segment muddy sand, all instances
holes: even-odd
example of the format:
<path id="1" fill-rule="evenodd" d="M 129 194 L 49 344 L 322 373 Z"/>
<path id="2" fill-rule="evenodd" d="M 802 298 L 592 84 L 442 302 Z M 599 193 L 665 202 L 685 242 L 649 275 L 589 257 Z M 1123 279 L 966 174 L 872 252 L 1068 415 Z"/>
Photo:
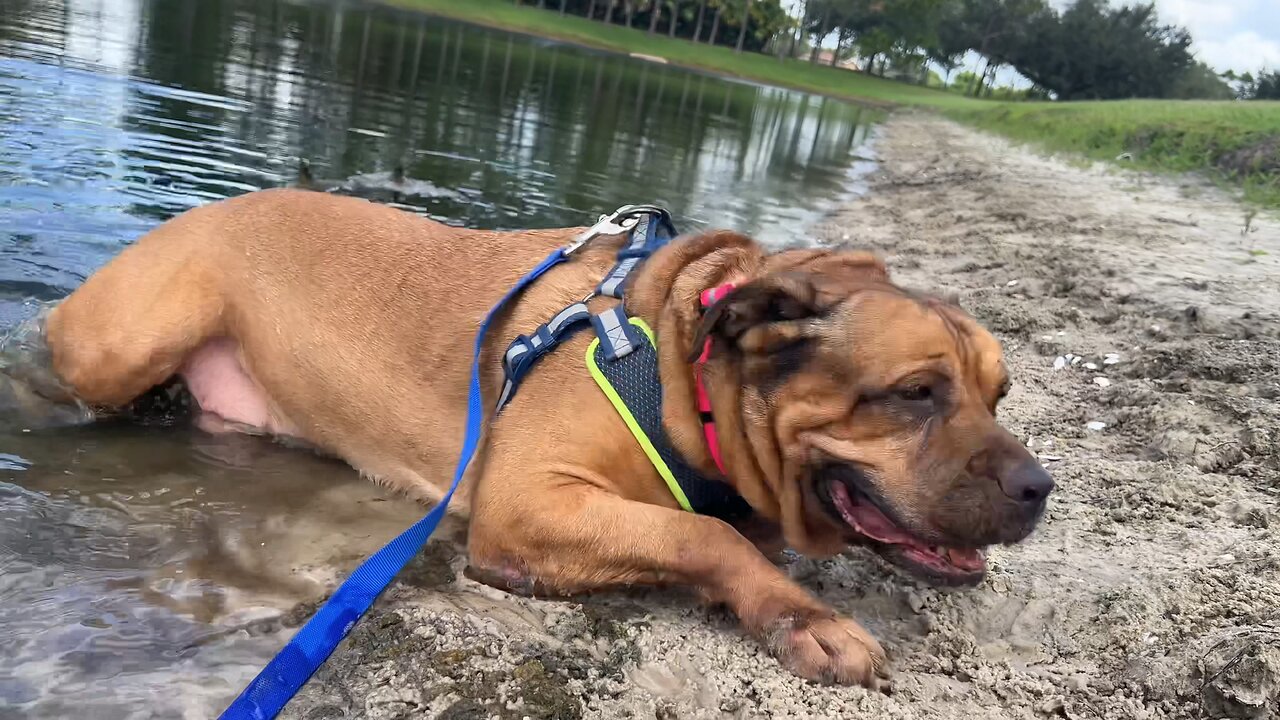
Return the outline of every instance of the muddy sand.
<path id="1" fill-rule="evenodd" d="M 876 146 L 882 163 L 866 196 L 815 228 L 819 243 L 874 248 L 906 285 L 952 293 L 1004 340 L 1016 383 L 1003 412 L 1006 421 L 1051 468 L 1060 484 L 1041 529 L 1022 545 L 992 551 L 990 576 L 976 589 L 928 588 L 860 549 L 828 561 L 791 560 L 787 571 L 826 601 L 867 625 L 890 651 L 896 691 L 888 697 L 854 688 L 816 686 L 787 674 L 722 611 L 703 609 L 684 593 L 645 591 L 590 597 L 578 602 L 524 600 L 475 584 L 461 575 L 464 558 L 447 542 L 435 543 L 394 586 L 284 714 L 289 718 L 955 718 L 1260 718 L 1280 716 L 1280 225 L 1271 216 L 1251 218 L 1232 198 L 1195 180 L 1162 178 L 1050 159 L 936 118 L 903 113 L 887 122 Z"/>

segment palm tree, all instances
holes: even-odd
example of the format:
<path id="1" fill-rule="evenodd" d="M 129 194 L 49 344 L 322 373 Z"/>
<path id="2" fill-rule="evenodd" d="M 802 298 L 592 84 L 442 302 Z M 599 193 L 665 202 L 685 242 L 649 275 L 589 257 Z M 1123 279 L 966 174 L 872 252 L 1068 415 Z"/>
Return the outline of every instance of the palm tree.
<path id="1" fill-rule="evenodd" d="M 648 35 L 654 35 L 656 31 L 661 14 L 661 8 L 662 4 L 660 0 L 650 0 L 650 7 L 651 13 L 648 31 Z"/>
<path id="2" fill-rule="evenodd" d="M 719 2 L 717 4 L 713 20 L 711 32 L 708 41 L 708 45 L 715 45 L 718 34 L 722 16 L 722 8 Z"/>
<path id="3" fill-rule="evenodd" d="M 831 11 L 831 3 L 824 3 L 824 9 L 819 33 L 815 37 L 809 60 L 810 64 L 817 64 L 819 53 L 821 49 L 821 44 L 829 32 L 829 23 Z"/>
<path id="4" fill-rule="evenodd" d="M 797 47 L 803 31 L 804 26 L 807 21 L 810 0 L 803 0 L 800 10 L 800 20 L 797 24 L 794 33 L 791 35 L 789 48 L 787 52 L 787 57 L 791 58 L 795 57 Z"/>
<path id="5" fill-rule="evenodd" d="M 750 13 L 752 0 L 744 0 L 743 15 L 741 20 L 735 52 L 741 53 L 744 46 L 744 41 L 748 31 L 750 23 Z"/>
<path id="6" fill-rule="evenodd" d="M 668 30 L 668 37 L 674 38 L 676 34 L 677 22 L 679 15 L 681 0 L 669 0 L 670 8 L 670 18 Z"/>
<path id="7" fill-rule="evenodd" d="M 697 43 L 701 34 L 708 0 L 700 0 L 695 27 L 695 31 L 693 35 L 693 42 Z"/>

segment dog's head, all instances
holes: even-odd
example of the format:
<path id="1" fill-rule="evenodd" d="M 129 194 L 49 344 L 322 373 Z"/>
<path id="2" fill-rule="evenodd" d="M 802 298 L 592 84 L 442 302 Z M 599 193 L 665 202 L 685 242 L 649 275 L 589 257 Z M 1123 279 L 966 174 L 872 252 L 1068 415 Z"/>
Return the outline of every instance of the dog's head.
<path id="1" fill-rule="evenodd" d="M 863 252 L 803 252 L 786 262 L 766 262 L 763 271 L 737 287 L 706 312 L 694 338 L 694 349 L 711 337 L 713 350 L 709 372 L 733 388 L 713 394 L 738 406 L 717 409 L 717 421 L 724 412 L 744 442 L 727 448 L 743 496 L 779 522 L 790 545 L 808 554 L 831 554 L 852 543 L 869 545 L 893 561 L 933 580 L 950 584 L 976 583 L 985 571 L 984 547 L 1023 540 L 1039 522 L 1054 480 L 1018 440 L 997 421 L 997 407 L 1011 385 L 998 340 L 958 307 L 933 298 L 918 296 L 891 285 L 880 261 Z"/>

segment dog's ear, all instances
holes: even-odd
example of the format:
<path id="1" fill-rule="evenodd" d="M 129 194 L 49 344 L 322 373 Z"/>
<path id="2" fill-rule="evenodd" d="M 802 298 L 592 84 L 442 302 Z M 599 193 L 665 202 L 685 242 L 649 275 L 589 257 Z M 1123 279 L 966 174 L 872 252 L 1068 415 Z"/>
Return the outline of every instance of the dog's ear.
<path id="1" fill-rule="evenodd" d="M 714 348 L 731 348 L 744 353 L 769 353 L 810 337 L 813 320 L 829 309 L 829 302 L 824 302 L 811 274 L 801 271 L 771 274 L 734 289 L 706 310 L 693 339 L 692 360 L 701 354 L 707 337 L 712 339 Z"/>

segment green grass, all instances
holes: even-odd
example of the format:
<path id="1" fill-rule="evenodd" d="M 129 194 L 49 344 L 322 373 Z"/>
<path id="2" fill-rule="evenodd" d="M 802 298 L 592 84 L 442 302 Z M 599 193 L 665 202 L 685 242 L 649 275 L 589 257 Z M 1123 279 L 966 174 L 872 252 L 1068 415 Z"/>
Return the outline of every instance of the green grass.
<path id="1" fill-rule="evenodd" d="M 1113 160 L 1127 152 L 1134 167 L 1171 172 L 1207 171 L 1209 176 L 1244 188 L 1246 200 L 1272 208 L 1280 208 L 1280 102 L 1186 101 L 1129 100 L 1125 101 L 1056 103 L 997 103 L 945 110 L 947 115 L 980 127 L 1053 150 L 1079 153 L 1098 160 Z"/>
<path id="2" fill-rule="evenodd" d="M 382 0 L 387 4 L 615 52 L 660 56 L 675 65 L 882 106 L 910 105 L 931 108 L 962 121 L 1055 151 L 1074 152 L 1093 159 L 1113 160 L 1122 153 L 1131 153 L 1133 167 L 1170 172 L 1200 171 L 1231 186 L 1243 187 L 1247 200 L 1271 209 L 1280 209 L 1280 102 L 1189 101 L 1037 102 L 1002 102 L 972 99 L 955 93 L 893 81 L 792 59 L 782 60 L 756 53 L 735 53 L 731 49 L 648 35 L 645 28 L 630 29 L 529 6 L 517 6 L 510 0 Z"/>

